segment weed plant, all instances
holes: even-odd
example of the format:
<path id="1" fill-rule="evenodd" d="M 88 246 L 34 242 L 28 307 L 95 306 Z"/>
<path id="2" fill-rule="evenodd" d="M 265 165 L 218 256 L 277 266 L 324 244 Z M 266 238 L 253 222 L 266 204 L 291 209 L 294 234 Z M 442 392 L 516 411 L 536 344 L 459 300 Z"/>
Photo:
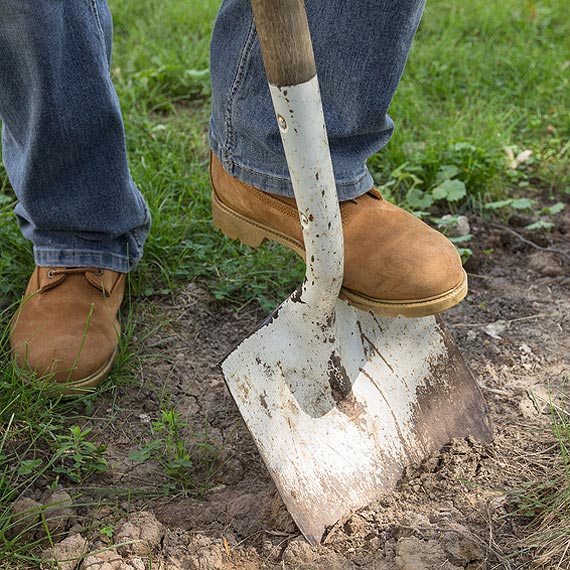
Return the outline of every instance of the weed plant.
<path id="1" fill-rule="evenodd" d="M 206 430 L 202 433 L 194 433 L 187 422 L 183 419 L 182 414 L 170 406 L 162 406 L 160 413 L 160 419 L 151 423 L 151 441 L 143 444 L 139 450 L 130 454 L 129 459 L 136 462 L 143 462 L 151 459 L 156 461 L 163 467 L 167 481 L 164 487 L 173 491 L 178 489 L 187 492 L 200 495 L 208 488 L 209 481 L 216 468 L 218 456 L 218 449 L 209 441 Z M 195 472 L 198 462 L 200 471 L 205 472 L 205 476 L 198 479 Z"/>

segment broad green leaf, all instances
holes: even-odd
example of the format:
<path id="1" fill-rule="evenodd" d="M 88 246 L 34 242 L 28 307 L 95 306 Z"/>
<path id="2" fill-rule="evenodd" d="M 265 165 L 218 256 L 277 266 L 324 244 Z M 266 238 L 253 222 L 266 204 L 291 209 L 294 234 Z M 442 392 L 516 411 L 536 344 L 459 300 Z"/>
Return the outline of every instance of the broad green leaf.
<path id="1" fill-rule="evenodd" d="M 465 264 L 468 259 L 469 259 L 473 252 L 470 248 L 465 248 L 456 246 L 456 248 L 461 258 L 463 264 Z"/>
<path id="2" fill-rule="evenodd" d="M 513 199 L 507 199 L 503 200 L 500 200 L 493 202 L 486 203 L 484 206 L 485 209 L 488 209 L 493 210 L 502 208 L 511 205 L 513 201 Z"/>
<path id="3" fill-rule="evenodd" d="M 536 200 L 527 198 L 521 198 L 512 201 L 511 206 L 515 209 L 519 210 L 523 210 L 532 209 L 534 205 L 536 202 Z"/>
<path id="4" fill-rule="evenodd" d="M 470 241 L 473 237 L 473 234 L 468 234 L 464 236 L 461 236 L 447 238 L 454 244 L 461 243 L 466 243 Z"/>
<path id="5" fill-rule="evenodd" d="M 450 215 L 449 217 L 443 218 L 431 217 L 431 221 L 439 226 L 444 227 L 452 227 L 457 225 L 458 221 L 459 215 Z"/>
<path id="6" fill-rule="evenodd" d="M 432 195 L 435 200 L 440 200 L 444 199 L 451 202 L 459 200 L 466 196 L 466 188 L 464 182 L 457 180 L 447 180 L 432 190 Z"/>
<path id="7" fill-rule="evenodd" d="M 407 195 L 407 202 L 409 206 L 413 209 L 419 209 L 421 210 L 429 208 L 433 203 L 433 199 L 431 195 L 417 188 L 412 188 Z"/>
<path id="8" fill-rule="evenodd" d="M 37 459 L 33 460 L 22 460 L 18 469 L 18 475 L 27 475 L 33 473 L 37 468 L 41 466 L 43 462 L 42 459 Z"/>
<path id="9" fill-rule="evenodd" d="M 154 452 L 162 448 L 164 443 L 160 440 L 154 440 L 149 443 L 144 445 L 140 450 L 129 453 L 128 459 L 132 461 L 140 462 L 148 460 L 152 456 Z"/>
<path id="10" fill-rule="evenodd" d="M 525 229 L 533 231 L 545 229 L 543 230 L 550 230 L 554 227 L 554 223 L 541 220 L 540 220 L 536 222 L 525 226 Z"/>
<path id="11" fill-rule="evenodd" d="M 464 142 L 458 142 L 458 143 L 453 144 L 452 149 L 459 152 L 467 150 L 472 152 L 478 150 L 475 146 L 470 143 Z"/>
<path id="12" fill-rule="evenodd" d="M 561 202 L 557 202 L 557 203 L 551 206 L 544 207 L 540 212 L 544 214 L 555 215 L 559 213 L 565 208 L 565 204 Z"/>
<path id="13" fill-rule="evenodd" d="M 440 183 L 446 180 L 452 179 L 455 176 L 460 173 L 460 169 L 454 165 L 442 165 L 438 170 L 436 177 L 436 182 Z"/>

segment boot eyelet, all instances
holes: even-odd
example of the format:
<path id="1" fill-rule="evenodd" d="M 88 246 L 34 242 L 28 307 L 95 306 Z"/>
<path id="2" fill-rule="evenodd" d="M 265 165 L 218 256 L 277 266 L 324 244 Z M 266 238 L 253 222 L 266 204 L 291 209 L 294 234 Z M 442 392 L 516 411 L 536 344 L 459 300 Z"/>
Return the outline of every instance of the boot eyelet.
<path id="1" fill-rule="evenodd" d="M 48 278 L 51 279 L 55 278 L 55 274 L 53 270 L 48 270 L 47 275 Z"/>
<path id="2" fill-rule="evenodd" d="M 94 272 L 94 276 L 99 277 L 103 275 L 103 269 L 99 268 L 98 268 L 96 272 Z"/>

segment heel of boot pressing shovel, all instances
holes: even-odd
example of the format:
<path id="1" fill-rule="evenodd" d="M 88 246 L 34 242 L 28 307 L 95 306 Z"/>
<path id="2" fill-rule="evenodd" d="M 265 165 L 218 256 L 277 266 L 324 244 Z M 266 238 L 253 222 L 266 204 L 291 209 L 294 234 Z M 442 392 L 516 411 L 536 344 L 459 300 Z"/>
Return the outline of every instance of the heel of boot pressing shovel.
<path id="1" fill-rule="evenodd" d="M 212 213 L 214 226 L 230 239 L 237 239 L 245 245 L 256 249 L 266 241 L 274 241 L 290 249 L 304 259 L 305 255 L 303 244 L 292 238 L 286 234 L 249 219 L 225 205 L 218 197 L 214 189 L 212 193 Z"/>
<path id="2" fill-rule="evenodd" d="M 214 226 L 230 239 L 237 239 L 243 244 L 253 248 L 259 247 L 267 238 L 264 230 L 228 208 L 219 200 L 215 192 L 212 192 L 212 213 Z"/>

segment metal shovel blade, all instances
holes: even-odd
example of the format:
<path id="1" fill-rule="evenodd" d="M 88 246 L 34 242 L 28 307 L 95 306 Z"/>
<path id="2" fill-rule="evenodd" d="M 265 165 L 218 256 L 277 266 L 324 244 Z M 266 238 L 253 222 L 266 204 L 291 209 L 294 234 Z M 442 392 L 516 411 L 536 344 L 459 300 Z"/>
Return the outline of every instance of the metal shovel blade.
<path id="1" fill-rule="evenodd" d="M 338 300 L 333 315 L 326 324 L 319 323 L 312 308 L 301 302 L 298 294 L 292 294 L 257 331 L 242 341 L 222 365 L 227 384 L 291 515 L 306 538 L 313 544 L 320 543 L 330 528 L 396 485 L 405 466 L 421 460 L 454 438 L 472 435 L 483 440 L 490 440 L 492 432 L 481 393 L 447 332 L 435 316 L 413 319 L 376 317 Z"/>

